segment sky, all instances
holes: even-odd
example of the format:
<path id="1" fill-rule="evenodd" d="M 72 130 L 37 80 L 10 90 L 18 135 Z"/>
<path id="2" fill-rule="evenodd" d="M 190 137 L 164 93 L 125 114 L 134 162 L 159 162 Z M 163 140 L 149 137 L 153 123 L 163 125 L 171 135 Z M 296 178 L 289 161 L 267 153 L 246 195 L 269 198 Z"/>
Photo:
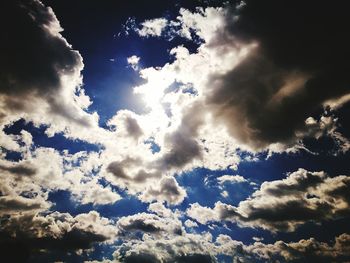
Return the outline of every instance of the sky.
<path id="1" fill-rule="evenodd" d="M 136 263 L 235 262 L 350 262 L 350 64 L 349 9 L 345 1 L 213 0 L 151 0 L 147 1 L 87 0 L 4 0 L 1 7 L 0 76 L 0 262 L 119 262 Z"/>

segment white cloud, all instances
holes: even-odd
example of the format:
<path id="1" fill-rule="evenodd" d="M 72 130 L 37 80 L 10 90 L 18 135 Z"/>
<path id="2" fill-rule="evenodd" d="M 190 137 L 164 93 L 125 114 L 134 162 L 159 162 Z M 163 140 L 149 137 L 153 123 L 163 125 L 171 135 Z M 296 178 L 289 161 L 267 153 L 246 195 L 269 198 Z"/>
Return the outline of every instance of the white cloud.
<path id="1" fill-rule="evenodd" d="M 139 69 L 139 65 L 140 57 L 139 57 L 135 55 L 131 56 L 127 58 L 127 62 L 136 72 Z"/>
<path id="2" fill-rule="evenodd" d="M 157 36 L 160 37 L 168 22 L 167 19 L 163 18 L 157 18 L 155 19 L 147 20 L 141 23 L 141 29 L 137 29 L 137 31 L 136 31 L 140 36 L 145 37 L 153 36 L 153 37 Z"/>
<path id="3" fill-rule="evenodd" d="M 186 227 L 191 228 L 198 227 L 198 224 L 195 222 L 191 220 L 187 219 L 184 223 Z"/>
<path id="4" fill-rule="evenodd" d="M 246 180 L 243 176 L 237 175 L 224 175 L 217 178 L 217 179 L 219 183 L 219 184 L 223 184 L 227 182 L 234 183 L 242 183 L 247 182 L 247 178 Z"/>

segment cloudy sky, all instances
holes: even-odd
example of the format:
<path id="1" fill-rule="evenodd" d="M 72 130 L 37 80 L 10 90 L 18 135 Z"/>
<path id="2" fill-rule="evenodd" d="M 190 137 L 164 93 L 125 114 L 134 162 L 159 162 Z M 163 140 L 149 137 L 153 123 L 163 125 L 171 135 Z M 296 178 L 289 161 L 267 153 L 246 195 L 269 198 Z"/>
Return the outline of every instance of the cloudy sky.
<path id="1" fill-rule="evenodd" d="M 0 84 L 0 262 L 199 262 L 350 262 L 350 63 L 349 10 L 345 1 L 213 0 L 151 0 L 147 1 L 87 0 L 4 0 L 1 5 Z"/>

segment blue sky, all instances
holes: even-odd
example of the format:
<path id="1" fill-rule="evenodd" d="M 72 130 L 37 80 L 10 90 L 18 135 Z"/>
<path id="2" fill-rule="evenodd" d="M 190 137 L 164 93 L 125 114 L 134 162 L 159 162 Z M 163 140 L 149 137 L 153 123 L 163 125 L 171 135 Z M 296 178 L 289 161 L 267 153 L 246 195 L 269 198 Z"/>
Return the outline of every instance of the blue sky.
<path id="1" fill-rule="evenodd" d="M 0 65 L 0 251 L 3 262 L 312 262 L 349 262 L 350 171 L 349 80 L 349 40 L 347 32 L 348 16 L 344 4 L 330 6 L 318 1 L 282 3 L 276 0 L 216 1 L 153 0 L 149 1 L 39 0 L 5 1 L 1 23 L 4 39 L 0 45 L 1 60 Z"/>

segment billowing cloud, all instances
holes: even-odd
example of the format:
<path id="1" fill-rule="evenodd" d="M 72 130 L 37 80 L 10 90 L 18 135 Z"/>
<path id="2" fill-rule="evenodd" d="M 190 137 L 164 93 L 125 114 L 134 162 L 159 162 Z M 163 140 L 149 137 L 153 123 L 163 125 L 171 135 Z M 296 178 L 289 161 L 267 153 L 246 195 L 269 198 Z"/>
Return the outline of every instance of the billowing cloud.
<path id="1" fill-rule="evenodd" d="M 32 205 L 36 204 L 39 207 L 48 209 L 51 205 L 47 201 L 49 193 L 61 190 L 69 191 L 74 199 L 80 203 L 84 204 L 91 203 L 97 205 L 114 203 L 120 199 L 119 194 L 115 192 L 109 187 L 104 187 L 98 182 L 98 178 L 91 175 L 94 171 L 94 167 L 89 167 L 89 163 L 94 157 L 95 153 L 88 154 L 85 152 L 79 152 L 73 155 L 67 154 L 62 154 L 51 148 L 38 147 L 34 150 L 27 149 L 22 152 L 24 158 L 17 162 L 14 161 L 0 160 L 0 191 L 3 201 L 7 203 L 7 211 L 11 214 L 11 209 L 17 210 L 15 202 L 18 204 L 23 203 L 23 208 L 38 210 Z"/>
<path id="2" fill-rule="evenodd" d="M 346 36 L 345 6 L 339 5 L 322 5 L 313 0 L 304 5 L 294 1 L 283 6 L 279 1 L 269 1 L 265 3 L 253 0 L 246 1 L 244 6 L 238 9 L 234 8 L 227 14 L 225 26 L 209 44 L 210 48 L 219 49 L 234 42 L 243 44 L 256 43 L 254 50 L 239 64 L 224 74 L 213 74 L 207 83 L 212 87 L 206 101 L 212 104 L 217 117 L 227 124 L 232 135 L 244 142 L 258 148 L 275 142 L 287 142 L 295 137 L 296 132 L 302 130 L 305 119 L 328 100 L 342 97 L 349 93 L 347 76 L 349 55 L 346 48 L 349 44 L 349 40 Z M 338 13 L 333 19 L 323 19 L 330 13 Z M 315 4 L 318 8 L 315 15 Z"/>
<path id="3" fill-rule="evenodd" d="M 235 205 L 209 199 L 205 201 L 215 203 L 212 208 L 201 205 L 201 193 L 195 202 L 188 199 L 197 193 L 185 184 L 192 180 L 178 180 L 187 172 L 202 168 L 220 172 L 215 190 L 220 191 L 215 198 L 229 200 L 233 195 L 226 185 L 251 182 L 250 178 L 237 175 L 241 158 L 249 161 L 257 159 L 262 151 L 268 151 L 268 158 L 275 152 L 293 152 L 304 147 L 303 138 L 330 137 L 344 155 L 350 148 L 350 142 L 341 132 L 336 111 L 349 101 L 349 60 L 346 12 L 342 5 L 322 5 L 315 1 L 309 3 L 247 0 L 237 5 L 227 3 L 220 7 L 197 8 L 192 10 L 181 8 L 177 17 L 172 20 L 161 18 L 146 20 L 132 29 L 142 38 L 185 38 L 185 44 L 169 49 L 170 62 L 158 67 L 140 68 L 141 58 L 135 55 L 127 58 L 128 63 L 144 81 L 132 90 L 143 99 L 144 109 L 141 113 L 120 109 L 107 121 L 106 126 L 100 127 L 98 114 L 87 111 L 92 102 L 83 89 L 81 72 L 84 66 L 81 55 L 63 38 L 61 26 L 52 9 L 37 0 L 5 1 L 4 10 L 12 15 L 0 17 L 3 39 L 0 44 L 0 190 L 0 248 L 9 248 L 6 255 L 20 248 L 25 259 L 31 254 L 58 251 L 84 253 L 98 243 L 115 246 L 114 260 L 125 262 L 217 262 L 222 254 L 232 258 L 233 262 L 277 261 L 344 261 L 349 259 L 349 235 L 344 233 L 328 243 L 311 238 L 292 242 L 279 241 L 269 244 L 258 242 L 248 245 L 227 235 L 212 236 L 208 231 L 229 221 L 240 227 L 262 228 L 271 232 L 290 232 L 307 223 L 318 223 L 348 217 L 350 201 L 350 177 L 344 175 L 332 176 L 324 172 L 312 172 L 300 169 L 279 180 L 263 182 L 248 198 Z M 38 136 L 27 131 L 5 134 L 19 118 L 45 129 L 45 136 L 51 137 L 60 132 L 65 138 L 98 144 L 98 152 L 81 151 L 74 154 L 34 144 Z M 75 215 L 52 210 L 59 201 L 53 194 L 61 191 L 68 194 L 71 203 L 86 209 L 113 204 L 121 199 L 120 190 L 125 196 L 132 195 L 145 204 L 124 208 L 120 217 L 111 209 L 103 212 L 116 219 L 104 218 L 95 210 Z M 329 13 L 338 13 L 334 19 L 325 19 Z M 11 150 L 21 157 L 12 159 Z M 180 211 L 189 204 L 187 211 Z"/>
<path id="4" fill-rule="evenodd" d="M 132 235 L 132 233 L 150 233 L 154 235 L 167 233 L 177 235 L 181 235 L 183 230 L 182 231 L 182 226 L 181 221 L 175 218 L 169 217 L 161 217 L 157 215 L 153 214 L 144 213 L 135 214 L 130 216 L 120 218 L 117 223 L 118 230 L 120 235 Z"/>
<path id="5" fill-rule="evenodd" d="M 148 214 L 137 214 L 137 215 L 121 218 L 118 224 L 123 230 L 123 234 L 119 236 L 123 241 L 114 253 L 114 257 L 118 260 L 124 262 L 134 262 L 140 260 L 143 262 L 217 262 L 219 256 L 224 256 L 230 257 L 233 262 L 258 262 L 262 261 L 271 262 L 279 261 L 288 262 L 299 262 L 305 260 L 312 262 L 344 261 L 350 259 L 349 248 L 349 235 L 345 233 L 335 237 L 335 242 L 322 242 L 313 238 L 300 240 L 295 242 L 284 242 L 279 240 L 274 243 L 264 243 L 257 241 L 249 245 L 234 239 L 227 235 L 221 234 L 214 240 L 211 234 L 204 232 L 200 234 L 195 234 L 184 232 L 174 232 L 172 228 L 165 231 L 163 230 L 170 227 L 171 217 L 166 218 Z M 142 238 L 133 234 L 137 231 L 143 233 Z M 190 225 L 193 227 L 194 223 Z"/>
<path id="6" fill-rule="evenodd" d="M 304 261 L 311 262 L 344 262 L 350 260 L 349 246 L 350 236 L 345 233 L 335 237 L 335 242 L 332 242 L 331 244 L 319 241 L 313 238 L 300 240 L 296 242 L 289 242 L 278 241 L 273 244 L 265 244 L 260 242 L 256 242 L 253 244 L 245 247 L 240 258 L 242 261 L 239 262 L 249 262 L 256 257 L 265 260 L 282 260 L 288 262 L 300 262 Z"/>
<path id="7" fill-rule="evenodd" d="M 257 228 L 263 228 L 273 232 L 278 231 L 293 231 L 299 226 L 308 222 L 317 222 L 335 219 L 348 215 L 350 202 L 348 191 L 350 184 L 350 180 L 348 176 L 342 175 L 334 177 L 329 177 L 325 172 L 310 172 L 300 168 L 299 170 L 288 175 L 286 179 L 266 182 L 261 185 L 260 189 L 253 193 L 251 197 L 239 203 L 237 207 L 218 201 L 213 208 L 203 207 L 197 203 L 191 204 L 187 211 L 187 215 L 203 224 L 212 221 L 216 221 L 226 220 L 238 223 L 239 225 Z"/>
<path id="8" fill-rule="evenodd" d="M 87 129 L 98 129 L 97 124 L 98 116 L 83 111 L 92 103 L 82 88 L 82 78 L 80 73 L 83 68 L 82 58 L 78 51 L 74 50 L 61 34 L 63 30 L 52 9 L 47 7 L 37 0 L 19 1 L 6 1 L 3 7 L 9 15 L 1 17 L 1 26 L 4 37 L 0 47 L 2 59 L 0 63 L 1 72 L 0 81 L 0 120 L 1 128 L 5 125 L 21 118 L 32 121 L 37 125 L 43 124 L 50 126 L 48 134 L 52 134 L 65 131 L 71 137 L 94 141 L 88 134 Z"/>
<path id="9" fill-rule="evenodd" d="M 111 221 L 106 218 L 101 217 L 97 211 L 91 211 L 86 214 L 80 214 L 74 217 L 67 213 L 54 212 L 46 215 L 33 214 L 29 213 L 16 215 L 8 217 L 2 217 L 2 223 L 0 229 L 0 233 L 1 237 L 0 242 L 2 248 L 6 247 L 7 251 L 3 250 L 3 259 L 22 260 L 28 260 L 33 253 L 39 253 L 40 250 L 46 249 L 50 250 L 75 251 L 79 249 L 87 249 L 91 247 L 94 242 L 112 242 L 115 238 L 117 229 L 113 226 Z M 22 249 L 19 254 L 18 248 Z"/>
<path id="10" fill-rule="evenodd" d="M 203 100 L 202 106 L 196 110 L 196 120 L 205 113 L 212 115 L 215 127 L 220 124 L 225 126 L 231 135 L 240 145 L 244 145 L 253 150 L 260 150 L 270 148 L 276 151 L 290 147 L 306 136 L 312 136 L 305 125 L 305 120 L 323 107 L 327 101 L 332 101 L 333 108 L 337 108 L 335 101 L 340 97 L 343 104 L 348 95 L 348 84 L 345 77 L 347 68 L 345 51 L 348 40 L 344 38 L 347 31 L 344 20 L 343 8 L 336 20 L 327 21 L 322 18 L 331 11 L 325 6 L 319 7 L 317 16 L 310 16 L 314 6 L 311 2 L 299 8 L 299 3 L 290 3 L 287 8 L 276 1 L 271 1 L 263 5 L 257 1 L 247 1 L 243 4 L 229 7 L 198 9 L 194 12 L 184 9 L 180 9 L 180 16 L 170 23 L 172 30 L 180 36 L 192 39 L 194 34 L 203 41 L 196 52 L 190 53 L 185 47 L 177 47 L 170 52 L 177 58 L 172 64 L 166 64 L 162 69 L 180 82 L 191 83 L 198 94 L 197 101 Z M 334 5 L 331 8 L 335 14 L 342 7 Z M 305 45 L 299 45 L 296 39 L 303 39 Z M 293 23 L 295 16 L 300 17 L 299 23 Z M 283 42 L 280 41 L 280 34 L 275 32 L 283 33 Z M 302 26 L 306 20 L 308 27 Z M 281 10 L 275 13 L 270 10 Z M 320 62 L 321 56 L 326 58 Z M 339 47 L 337 40 L 341 41 Z M 315 49 L 309 48 L 316 45 Z M 284 116 L 289 116 L 287 121 Z M 337 28 L 336 32 L 331 28 Z"/>
<path id="11" fill-rule="evenodd" d="M 145 239 L 145 243 L 138 240 L 131 240 L 128 242 L 124 242 L 120 248 L 114 254 L 117 259 L 127 262 L 133 262 L 132 259 L 150 259 L 150 262 L 192 262 L 185 260 L 196 259 L 206 260 L 201 262 L 215 262 L 214 256 L 210 254 L 214 252 L 212 243 L 211 242 L 211 235 L 205 235 L 188 234 L 184 235 L 176 236 L 171 235 L 171 238 L 164 236 L 162 238 L 149 236 Z"/>
<path id="12" fill-rule="evenodd" d="M 185 190 L 181 187 L 173 177 L 163 177 L 160 182 L 159 185 L 155 187 L 151 186 L 141 195 L 141 200 L 148 201 L 158 200 L 159 201 L 164 201 L 168 203 L 169 204 L 180 204 L 184 199 L 187 195 Z"/>
<path id="13" fill-rule="evenodd" d="M 195 222 L 191 220 L 187 219 L 184 223 L 186 227 L 191 228 L 198 227 L 198 224 Z"/>
<path id="14" fill-rule="evenodd" d="M 49 208 L 51 204 L 44 199 L 39 197 L 33 198 L 27 198 L 20 196 L 10 196 L 12 195 L 6 196 L 6 195 L 0 197 L 0 216 L 2 216 L 10 214 L 19 214 L 28 212 L 31 213 L 38 211 L 43 211 Z"/>

